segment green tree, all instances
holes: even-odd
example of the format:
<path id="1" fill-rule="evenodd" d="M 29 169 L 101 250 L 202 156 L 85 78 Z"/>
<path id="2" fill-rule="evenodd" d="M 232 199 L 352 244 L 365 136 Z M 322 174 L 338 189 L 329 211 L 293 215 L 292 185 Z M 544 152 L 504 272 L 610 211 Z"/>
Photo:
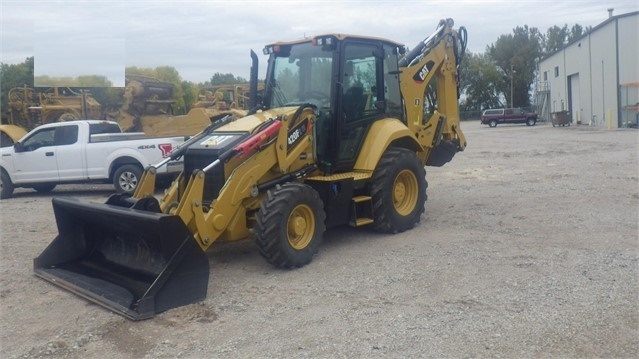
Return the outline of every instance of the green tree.
<path id="1" fill-rule="evenodd" d="M 186 104 L 184 96 L 184 92 L 182 88 L 182 81 L 181 77 L 178 72 L 174 67 L 168 66 L 161 66 L 155 68 L 157 76 L 160 80 L 165 82 L 172 83 L 174 87 L 173 97 L 175 101 L 174 106 L 174 110 L 176 114 L 182 114 L 186 113 Z"/>
<path id="2" fill-rule="evenodd" d="M 504 87 L 503 83 L 504 79 L 497 67 L 486 54 L 475 54 L 468 52 L 464 58 L 460 67 L 461 79 L 460 77 L 461 90 L 465 96 L 461 99 L 460 108 L 463 111 L 475 111 L 488 108 L 503 107 L 506 105 L 501 101 L 501 93 L 499 89 Z"/>
<path id="3" fill-rule="evenodd" d="M 555 25 L 547 29 L 545 36 L 544 36 L 542 41 L 543 54 L 548 55 L 552 54 L 558 51 L 564 47 L 568 37 L 568 28 L 567 24 L 562 27 Z"/>
<path id="4" fill-rule="evenodd" d="M 564 24 L 563 28 L 556 25 L 549 27 L 542 39 L 542 56 L 548 56 L 562 49 L 565 45 L 578 39 L 591 30 L 591 27 L 584 27 L 578 24 L 574 25 L 569 29 L 567 24 Z"/>
<path id="5" fill-rule="evenodd" d="M 184 93 L 185 109 L 187 113 L 191 108 L 191 107 L 198 99 L 199 88 L 197 84 L 187 81 L 182 81 L 181 85 L 182 91 Z"/>
<path id="6" fill-rule="evenodd" d="M 570 43 L 576 40 L 585 34 L 584 29 L 581 25 L 577 24 L 576 24 L 571 27 L 570 33 L 568 37 L 568 42 Z"/>
<path id="7" fill-rule="evenodd" d="M 232 84 L 247 83 L 248 81 L 242 77 L 236 76 L 230 73 L 223 74 L 218 72 L 217 72 L 211 77 L 210 84 L 212 86 L 228 84 Z"/>
<path id="8" fill-rule="evenodd" d="M 77 77 L 77 86 L 82 87 L 113 87 L 113 82 L 109 80 L 106 76 L 98 75 L 82 75 Z"/>
<path id="9" fill-rule="evenodd" d="M 542 36 L 536 28 L 525 25 L 523 27 L 519 26 L 513 30 L 513 34 L 501 35 L 494 44 L 489 46 L 487 50 L 488 54 L 499 70 L 503 79 L 497 90 L 502 93 L 508 104 L 512 104 L 516 107 L 529 107 L 531 103 L 529 93 L 532 85 L 535 79 L 535 74 L 537 62 L 542 53 L 541 48 L 541 40 Z M 511 100 L 511 90 L 513 95 Z"/>
<path id="10" fill-rule="evenodd" d="M 25 86 L 33 88 L 34 84 L 34 56 L 30 57 L 27 57 L 23 63 L 15 64 L 0 64 L 0 106 L 2 118 L 2 123 L 6 123 L 7 119 L 8 99 L 8 93 L 12 88 Z"/>

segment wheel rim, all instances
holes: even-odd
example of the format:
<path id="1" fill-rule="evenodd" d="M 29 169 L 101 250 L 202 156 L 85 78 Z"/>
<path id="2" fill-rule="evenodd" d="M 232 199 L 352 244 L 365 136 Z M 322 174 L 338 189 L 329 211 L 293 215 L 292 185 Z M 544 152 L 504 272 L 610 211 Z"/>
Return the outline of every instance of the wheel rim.
<path id="1" fill-rule="evenodd" d="M 288 218 L 287 229 L 287 235 L 289 244 L 295 249 L 300 250 L 306 248 L 311 241 L 315 230 L 315 221 L 313 212 L 309 206 L 301 204 L 295 207 Z"/>
<path id="2" fill-rule="evenodd" d="M 122 189 L 126 191 L 131 191 L 136 188 L 138 180 L 136 175 L 134 173 L 130 172 L 127 171 L 122 173 L 119 178 L 119 184 Z"/>
<path id="3" fill-rule="evenodd" d="M 401 215 L 405 216 L 409 215 L 414 209 L 416 205 L 418 197 L 418 189 L 419 187 L 417 179 L 415 175 L 412 171 L 405 169 L 398 174 L 393 184 L 392 192 L 394 209 Z"/>

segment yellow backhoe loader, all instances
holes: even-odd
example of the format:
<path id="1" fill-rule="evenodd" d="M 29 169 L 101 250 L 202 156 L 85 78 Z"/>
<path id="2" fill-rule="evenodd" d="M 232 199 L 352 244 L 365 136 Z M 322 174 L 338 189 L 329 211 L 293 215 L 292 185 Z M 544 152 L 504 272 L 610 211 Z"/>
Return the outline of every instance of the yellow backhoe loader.
<path id="1" fill-rule="evenodd" d="M 269 56 L 263 102 L 242 119 L 223 117 L 189 140 L 161 163 L 148 168 L 133 196 L 113 195 L 103 204 L 67 198 L 52 199 L 59 234 L 33 263 L 36 275 L 134 320 L 149 318 L 163 311 L 205 299 L 210 271 L 206 250 L 216 241 L 233 241 L 253 237 L 261 255 L 276 268 L 294 268 L 309 264 L 319 247 L 325 228 L 340 225 L 369 226 L 381 232 L 394 233 L 409 230 L 419 222 L 426 202 L 425 165 L 442 166 L 467 145 L 458 123 L 459 65 L 466 46 L 466 29 L 453 30 L 453 19 L 441 20 L 434 32 L 406 55 L 402 44 L 379 38 L 333 34 L 267 45 L 263 52 Z M 154 196 L 155 168 L 181 157 L 185 169 L 160 200 Z M 257 67 L 255 55 L 250 82 L 257 84 Z"/>

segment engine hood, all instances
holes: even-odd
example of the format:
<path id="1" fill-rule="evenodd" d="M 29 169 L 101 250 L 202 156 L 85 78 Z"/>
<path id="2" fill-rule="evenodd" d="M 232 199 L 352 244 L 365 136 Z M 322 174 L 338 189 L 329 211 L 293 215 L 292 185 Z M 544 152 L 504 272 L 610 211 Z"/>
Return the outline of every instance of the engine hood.
<path id="1" fill-rule="evenodd" d="M 261 110 L 252 115 L 246 116 L 223 126 L 215 130 L 215 132 L 252 132 L 257 127 L 268 120 L 273 119 L 279 116 L 287 117 L 292 116 L 299 107 L 297 106 L 290 107 L 284 107 L 266 110 Z"/>

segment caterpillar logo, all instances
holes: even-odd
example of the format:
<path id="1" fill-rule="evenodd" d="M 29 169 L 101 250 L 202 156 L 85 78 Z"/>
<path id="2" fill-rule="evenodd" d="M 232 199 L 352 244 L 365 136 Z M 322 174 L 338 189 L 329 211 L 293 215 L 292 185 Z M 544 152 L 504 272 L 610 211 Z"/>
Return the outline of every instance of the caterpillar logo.
<path id="1" fill-rule="evenodd" d="M 423 83 L 425 80 L 429 72 L 430 72 L 434 65 L 434 61 L 428 61 L 420 70 L 420 71 L 413 76 L 413 79 L 419 84 Z"/>

